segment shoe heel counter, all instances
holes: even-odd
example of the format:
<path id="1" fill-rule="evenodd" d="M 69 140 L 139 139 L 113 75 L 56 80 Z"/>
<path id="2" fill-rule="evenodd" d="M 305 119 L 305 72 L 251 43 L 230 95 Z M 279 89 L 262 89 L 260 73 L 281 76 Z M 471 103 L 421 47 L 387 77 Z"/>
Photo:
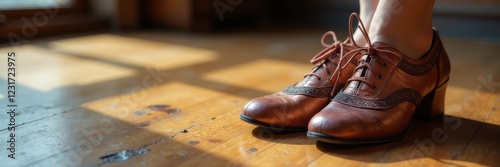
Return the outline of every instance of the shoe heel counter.
<path id="1" fill-rule="evenodd" d="M 446 91 L 451 71 L 451 67 L 450 60 L 446 51 L 441 41 L 436 31 L 437 43 L 439 50 L 438 52 L 439 56 L 437 64 L 438 76 L 438 80 L 434 89 L 424 97 L 416 109 L 414 113 L 414 117 L 422 118 L 427 119 L 441 118 L 444 114 L 445 103 L 445 99 Z"/>
<path id="2" fill-rule="evenodd" d="M 439 37 L 438 38 L 439 42 L 438 42 L 440 50 L 439 53 L 440 55 L 438 61 L 438 69 L 439 79 L 437 85 L 441 85 L 448 81 L 449 77 L 450 77 L 451 67 L 450 60 L 448 55 Z"/>

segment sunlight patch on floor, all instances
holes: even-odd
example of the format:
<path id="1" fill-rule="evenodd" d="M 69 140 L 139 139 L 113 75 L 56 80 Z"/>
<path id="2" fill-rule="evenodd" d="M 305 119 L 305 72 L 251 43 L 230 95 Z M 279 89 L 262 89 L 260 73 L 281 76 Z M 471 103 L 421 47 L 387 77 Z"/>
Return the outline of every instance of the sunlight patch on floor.
<path id="1" fill-rule="evenodd" d="M 177 108 L 181 110 L 186 107 L 196 104 L 214 97 L 223 95 L 223 93 L 199 87 L 194 86 L 179 82 L 170 82 L 172 83 L 167 83 L 154 87 L 146 89 L 137 89 L 136 91 L 126 94 L 108 97 L 104 99 L 99 100 L 83 104 L 82 107 L 116 119 L 128 122 L 135 122 L 135 112 L 143 110 L 149 106 L 154 105 L 167 105 L 173 108 Z M 163 114 L 160 112 L 153 112 L 159 114 Z"/>
<path id="2" fill-rule="evenodd" d="M 453 116 L 467 118 L 482 122 L 487 115 L 483 115 L 491 112 L 476 112 L 477 114 L 473 115 L 468 114 L 471 112 L 480 111 L 490 111 L 494 109 L 500 99 L 500 93 L 490 92 L 486 89 L 471 89 L 458 86 L 448 85 L 446 93 L 445 102 L 445 114 Z M 480 115 L 479 113 L 484 113 Z"/>
<path id="3" fill-rule="evenodd" d="M 100 34 L 98 35 L 94 35 L 69 39 L 57 40 L 48 45 L 53 49 L 59 51 L 71 53 L 82 56 L 87 56 L 93 58 L 117 62 L 140 67 L 152 67 L 161 70 L 171 69 L 196 64 L 213 61 L 217 59 L 218 52 L 205 49 L 167 43 L 156 42 L 152 41 L 109 34 Z"/>
<path id="4" fill-rule="evenodd" d="M 81 59 L 65 55 L 52 52 L 49 50 L 37 46 L 29 45 L 17 46 L 16 66 L 17 74 L 17 83 L 40 91 L 48 91 L 59 88 L 73 86 L 80 86 L 103 82 L 134 75 L 135 71 L 125 68 L 96 61 Z M 1 48 L 0 52 L 6 52 L 10 50 L 10 48 Z M 4 79 L 8 78 L 7 77 L 6 73 L 1 73 L 0 76 Z"/>
<path id="5" fill-rule="evenodd" d="M 304 74 L 308 72 L 311 68 L 311 65 L 307 64 L 302 64 L 286 61 L 267 59 L 260 59 L 246 63 L 228 67 L 207 73 L 203 75 L 203 78 L 208 80 L 226 84 L 236 86 L 268 92 L 274 92 L 279 91 L 301 80 Z"/>

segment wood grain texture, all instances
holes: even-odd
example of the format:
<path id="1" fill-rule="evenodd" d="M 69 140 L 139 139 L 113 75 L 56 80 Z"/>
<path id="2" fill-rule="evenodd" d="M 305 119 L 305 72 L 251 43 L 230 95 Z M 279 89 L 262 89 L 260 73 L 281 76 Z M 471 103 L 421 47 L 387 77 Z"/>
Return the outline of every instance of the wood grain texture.
<path id="1" fill-rule="evenodd" d="M 377 145 L 343 146 L 317 142 L 308 138 L 304 133 L 282 133 L 248 124 L 238 118 L 244 104 L 252 98 L 279 91 L 300 80 L 310 69 L 309 59 L 321 49 L 318 39 L 323 32 L 311 30 L 295 32 L 207 34 L 194 35 L 159 32 L 138 32 L 119 35 L 101 34 L 34 41 L 30 44 L 17 47 L 20 65 L 21 79 L 18 84 L 20 104 L 17 130 L 17 159 L 12 161 L 0 156 L 1 165 L 14 166 L 311 166 L 499 166 L 500 138 L 500 75 L 498 43 L 489 43 L 479 40 L 443 39 L 452 63 L 451 79 L 447 90 L 445 118 L 440 120 L 413 120 L 406 135 L 397 141 Z M 101 157 L 127 150 L 134 150 L 141 148 L 149 150 L 147 154 L 133 157 L 123 162 L 104 162 Z M 3 85 L 0 92 L 1 110 L 5 109 L 5 93 Z M 7 136 L 9 132 L 3 126 L 0 130 L 0 137 Z M 2 47 L 1 53 L 10 51 L 11 47 Z M 9 118 L 2 116 L 0 121 L 7 122 Z M 0 82 L 5 82 L 6 78 L 2 73 Z"/>

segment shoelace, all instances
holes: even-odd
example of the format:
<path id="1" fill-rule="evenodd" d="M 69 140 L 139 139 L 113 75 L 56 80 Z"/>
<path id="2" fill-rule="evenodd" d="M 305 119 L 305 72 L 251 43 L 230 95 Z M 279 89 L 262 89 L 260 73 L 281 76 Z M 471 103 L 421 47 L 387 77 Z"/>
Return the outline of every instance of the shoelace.
<path id="1" fill-rule="evenodd" d="M 338 74 L 336 78 L 335 77 L 335 82 L 333 86 L 333 88 L 330 95 L 335 97 L 335 89 L 336 91 L 339 85 L 338 82 L 342 74 L 342 72 L 356 56 L 358 52 L 369 52 L 366 47 L 362 46 L 359 46 L 356 42 L 353 37 L 353 30 L 352 26 L 349 26 L 349 40 L 355 47 L 356 48 L 344 54 L 341 49 L 340 58 L 337 68 L 335 70 Z M 352 13 L 350 16 L 349 21 L 349 25 L 352 25 L 353 18 L 355 17 L 359 20 L 359 24 L 361 24 L 357 26 L 359 27 L 367 42 L 367 43 L 371 43 L 370 42 L 367 31 L 364 27 L 364 25 L 359 17 L 357 13 Z M 345 58 L 346 59 L 348 60 L 344 62 Z M 336 75 L 331 75 L 331 77 L 332 77 Z M 356 71 L 357 67 L 355 70 Z"/>
<path id="2" fill-rule="evenodd" d="M 328 31 L 323 35 L 321 39 L 321 43 L 325 48 L 313 57 L 310 62 L 314 65 L 313 68 L 313 72 L 305 74 L 304 77 L 313 76 L 317 78 L 318 80 L 322 80 L 322 77 L 321 77 L 315 73 L 321 67 L 326 70 L 327 74 L 330 75 L 332 74 L 330 70 L 330 69 L 327 68 L 326 63 L 328 62 L 332 62 L 333 64 L 332 56 L 333 58 L 335 53 L 337 53 L 340 49 L 340 55 L 342 55 L 344 50 L 344 44 L 337 39 L 336 34 L 332 31 Z M 326 44 L 325 39 L 330 35 L 331 35 L 333 39 L 334 42 L 331 44 Z M 334 64 L 334 66 L 338 66 L 338 64 Z"/>
<path id="3" fill-rule="evenodd" d="M 381 73 L 378 73 L 372 70 L 374 68 L 370 61 L 374 60 L 380 65 L 386 68 L 387 64 L 385 62 L 381 61 L 377 55 L 386 53 L 397 54 L 391 50 L 378 47 L 373 47 L 370 39 L 364 24 L 357 13 L 351 13 L 349 20 L 349 25 L 353 25 L 354 17 L 359 21 L 358 27 L 362 34 L 368 46 L 359 46 L 356 42 L 353 37 L 354 32 L 352 26 L 349 27 L 349 41 L 357 48 L 352 50 L 347 53 L 344 53 L 344 46 L 345 44 L 337 40 L 336 34 L 332 31 L 328 31 L 322 36 L 321 41 L 322 45 L 326 47 L 325 49 L 320 52 L 311 59 L 311 63 L 314 65 L 313 70 L 315 72 L 307 74 L 303 77 L 314 76 L 319 80 L 323 79 L 320 76 L 314 73 L 321 67 L 326 70 L 327 74 L 328 74 L 332 77 L 328 79 L 332 79 L 335 75 L 331 75 L 338 72 L 337 78 L 335 78 L 335 82 L 330 96 L 334 96 L 335 91 L 339 85 L 338 82 L 343 71 L 354 58 L 356 57 L 357 53 L 362 52 L 362 55 L 367 55 L 367 60 L 358 60 L 358 66 L 354 69 L 354 73 L 355 72 L 360 69 L 371 72 L 377 76 L 380 80 L 383 77 Z M 340 59 L 333 74 L 327 67 L 326 64 L 328 61 L 333 62 L 330 58 L 332 58 L 340 49 Z M 348 78 L 348 84 L 352 81 L 358 81 L 363 83 L 376 90 L 376 86 L 365 78 L 366 74 L 363 76 L 357 76 L 353 75 L 349 80 Z M 326 44 L 325 39 L 330 35 L 333 37 L 334 43 L 330 44 Z"/>
<path id="4" fill-rule="evenodd" d="M 337 78 L 335 80 L 331 94 L 331 96 L 334 96 L 334 90 L 339 86 L 338 83 L 339 77 L 340 79 L 342 69 L 346 68 L 348 63 L 351 62 L 354 57 L 355 56 L 351 56 L 347 62 L 343 62 L 344 58 L 358 51 L 363 50 L 363 48 L 358 46 L 356 49 L 354 49 L 347 53 L 344 53 L 345 44 L 337 39 L 336 34 L 332 31 L 328 31 L 322 36 L 321 41 L 322 45 L 326 48 L 320 52 L 311 59 L 311 63 L 313 64 L 313 72 L 304 75 L 304 78 L 310 76 L 314 76 L 319 80 L 323 80 L 320 76 L 315 73 L 321 67 L 326 70 L 327 74 L 330 75 L 330 80 L 333 79 L 335 73 L 338 72 Z M 325 63 L 330 62 L 334 63 L 332 59 L 338 51 L 339 53 L 340 59 L 338 63 L 333 65 L 337 67 L 333 73 L 327 67 Z M 326 44 L 325 40 L 330 34 L 332 37 L 334 42 L 331 44 Z M 352 34 L 348 40 L 348 41 L 352 41 Z"/>
<path id="5" fill-rule="evenodd" d="M 353 19 L 356 18 L 359 22 L 358 27 L 367 43 L 366 52 L 362 53 L 363 56 L 367 56 L 365 60 L 360 59 L 357 66 L 354 71 L 355 72 L 360 69 L 365 71 L 361 73 L 366 73 L 366 71 L 369 71 L 377 76 L 378 80 L 383 78 L 382 74 L 372 70 L 374 66 L 370 63 L 374 60 L 378 63 L 376 64 L 386 67 L 387 63 L 383 62 L 383 60 L 378 59 L 382 59 L 377 55 L 390 53 L 391 54 L 397 55 L 397 53 L 391 50 L 380 47 L 377 46 L 373 47 L 365 27 L 362 21 L 357 13 L 351 13 L 349 20 L 349 25 L 352 25 Z M 349 80 L 348 78 L 348 84 L 352 81 L 358 81 L 367 85 L 373 89 L 377 89 L 376 85 L 372 83 L 365 78 L 366 74 L 362 76 L 357 76 L 353 75 Z M 349 30 L 351 40 L 353 38 L 353 32 L 351 27 Z M 353 40 L 353 44 L 358 47 L 361 47 Z M 353 54 L 350 59 L 351 60 L 356 54 Z M 341 63 L 343 58 L 341 57 Z M 341 71 L 343 69 L 343 68 L 339 70 Z"/>

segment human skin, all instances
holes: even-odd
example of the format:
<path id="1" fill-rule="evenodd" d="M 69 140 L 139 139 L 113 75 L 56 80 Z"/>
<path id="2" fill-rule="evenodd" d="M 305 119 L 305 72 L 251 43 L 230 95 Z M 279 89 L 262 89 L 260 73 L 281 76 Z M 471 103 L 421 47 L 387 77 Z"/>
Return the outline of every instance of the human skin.
<path id="1" fill-rule="evenodd" d="M 367 26 L 368 32 L 371 42 L 379 42 L 387 44 L 403 53 L 404 55 L 413 59 L 418 59 L 428 51 L 431 45 L 433 37 L 432 22 L 432 14 L 435 1 L 433 0 L 381 0 L 378 4 L 368 27 Z M 368 9 L 360 8 L 362 10 L 370 10 L 363 12 L 367 13 L 372 10 Z M 364 0 L 360 0 L 360 3 L 368 3 Z M 361 7 L 368 4 L 360 4 Z"/>

